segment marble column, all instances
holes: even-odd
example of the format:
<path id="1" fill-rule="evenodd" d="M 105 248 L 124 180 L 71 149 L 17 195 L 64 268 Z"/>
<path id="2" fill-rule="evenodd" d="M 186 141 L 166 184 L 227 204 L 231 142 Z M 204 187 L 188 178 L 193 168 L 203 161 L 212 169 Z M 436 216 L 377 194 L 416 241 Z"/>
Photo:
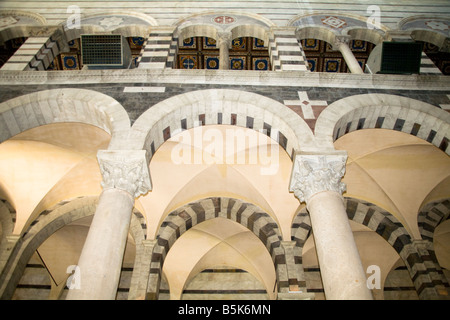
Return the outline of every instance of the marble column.
<path id="1" fill-rule="evenodd" d="M 145 150 L 113 151 L 107 151 L 99 151 L 98 159 L 103 178 L 102 186 L 103 190 L 78 263 L 79 274 L 74 278 L 77 282 L 69 291 L 67 300 L 115 300 L 120 275 L 123 257 L 135 198 L 148 192 L 151 187 L 147 158 Z"/>
<path id="2" fill-rule="evenodd" d="M 348 44 L 350 39 L 340 37 L 342 38 L 337 38 L 336 41 L 333 45 L 333 49 L 338 50 L 340 51 L 351 73 L 358 74 L 363 74 L 364 72 L 355 57 Z"/>
<path id="3" fill-rule="evenodd" d="M 230 68 L 229 53 L 229 49 L 231 45 L 232 36 L 230 32 L 222 32 L 218 34 L 217 44 L 219 48 L 219 69 L 222 70 L 229 70 Z"/>
<path id="4" fill-rule="evenodd" d="M 345 184 L 341 180 L 345 172 L 345 165 L 347 157 L 345 152 L 335 151 L 327 154 L 297 154 L 294 161 L 290 189 L 301 202 L 306 202 L 310 217 L 326 298 L 330 300 L 369 300 L 373 299 L 371 292 L 366 283 L 366 277 L 348 219 L 342 194 L 345 189 Z"/>

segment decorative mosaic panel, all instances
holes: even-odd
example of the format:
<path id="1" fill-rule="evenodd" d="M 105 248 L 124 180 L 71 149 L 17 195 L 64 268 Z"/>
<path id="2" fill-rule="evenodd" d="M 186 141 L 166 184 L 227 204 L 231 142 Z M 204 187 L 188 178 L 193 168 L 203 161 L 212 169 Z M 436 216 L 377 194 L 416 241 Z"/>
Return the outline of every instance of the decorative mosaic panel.
<path id="1" fill-rule="evenodd" d="M 246 50 L 247 47 L 246 38 L 240 37 L 242 38 L 236 38 L 232 40 L 232 49 L 235 50 Z"/>
<path id="2" fill-rule="evenodd" d="M 79 65 L 78 56 L 76 53 L 63 53 L 61 54 L 62 68 L 64 70 L 77 70 L 79 69 Z"/>
<path id="3" fill-rule="evenodd" d="M 179 58 L 179 69 L 198 69 L 198 57 L 195 55 L 180 55 Z"/>
<path id="4" fill-rule="evenodd" d="M 136 49 L 141 49 L 145 40 L 143 37 L 130 37 L 127 39 L 131 50 Z"/>
<path id="5" fill-rule="evenodd" d="M 263 46 L 265 41 L 250 37 L 240 37 L 232 40 L 232 46 L 229 51 L 230 61 L 230 69 L 235 70 L 271 70 L 268 48 Z M 188 62 L 196 68 L 201 69 L 219 69 L 219 50 L 216 44 L 216 39 L 205 37 L 186 38 L 181 46 L 178 47 L 177 67 L 183 69 L 188 68 L 180 61 L 185 59 L 187 55 L 197 57 L 197 61 Z"/>
<path id="6" fill-rule="evenodd" d="M 269 70 L 270 62 L 270 58 L 266 57 L 259 57 L 255 58 L 252 58 L 252 62 L 253 70 L 263 71 L 265 70 Z"/>
<path id="7" fill-rule="evenodd" d="M 320 42 L 316 39 L 303 39 L 302 41 L 301 39 L 301 44 L 304 50 L 313 51 L 317 51 L 317 53 L 320 49 Z"/>
<path id="8" fill-rule="evenodd" d="M 307 59 L 308 63 L 308 69 L 312 72 L 317 71 L 318 59 L 319 58 L 309 58 Z"/>
<path id="9" fill-rule="evenodd" d="M 68 42 L 69 47 L 71 51 L 74 50 L 79 50 L 80 48 L 80 39 L 78 38 L 76 39 L 74 39 Z"/>
<path id="10" fill-rule="evenodd" d="M 342 63 L 342 59 L 338 58 L 325 58 L 324 61 L 324 71 L 327 72 L 340 72 L 341 67 Z"/>
<path id="11" fill-rule="evenodd" d="M 219 69 L 219 57 L 215 56 L 205 56 L 205 68 L 208 69 Z"/>
<path id="12" fill-rule="evenodd" d="M 361 52 L 367 52 L 368 44 L 366 41 L 358 40 L 354 40 L 350 42 L 349 46 L 352 51 Z"/>
<path id="13" fill-rule="evenodd" d="M 230 57 L 230 69 L 235 70 L 245 70 L 246 62 L 246 58 L 245 56 L 242 56 L 238 57 Z"/>
<path id="14" fill-rule="evenodd" d="M 267 46 L 266 48 L 264 41 L 262 39 L 254 38 L 253 37 L 252 45 L 252 49 L 255 50 L 267 50 Z"/>
<path id="15" fill-rule="evenodd" d="M 203 40 L 203 49 L 217 49 L 216 42 L 216 40 L 212 38 L 206 37 L 204 37 Z"/>
<path id="16" fill-rule="evenodd" d="M 197 49 L 197 42 L 195 37 L 190 37 L 192 38 L 187 38 L 183 40 L 182 47 L 184 49 Z"/>
<path id="17" fill-rule="evenodd" d="M 324 41 L 316 39 L 303 39 L 300 41 L 304 50 L 309 66 L 309 70 L 313 72 L 342 72 L 344 73 L 349 72 L 347 65 L 340 52 L 336 50 L 328 43 Z M 349 46 L 357 60 L 364 70 L 367 60 L 374 47 L 374 44 L 361 40 L 353 40 L 349 42 Z"/>

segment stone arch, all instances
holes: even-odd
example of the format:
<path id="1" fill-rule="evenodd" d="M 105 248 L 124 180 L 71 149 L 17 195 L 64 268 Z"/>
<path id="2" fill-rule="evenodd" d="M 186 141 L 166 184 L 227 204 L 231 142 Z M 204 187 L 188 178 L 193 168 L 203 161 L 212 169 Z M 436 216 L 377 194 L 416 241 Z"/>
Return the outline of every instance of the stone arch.
<path id="1" fill-rule="evenodd" d="M 381 44 L 385 39 L 385 37 L 377 31 L 373 29 L 360 28 L 356 27 L 349 30 L 346 30 L 347 35 L 349 35 L 352 39 L 356 39 L 366 41 L 374 44 L 377 45 Z"/>
<path id="2" fill-rule="evenodd" d="M 0 10 L 0 15 L 4 16 L 11 19 L 11 23 L 7 25 L 0 28 L 0 45 L 7 41 L 14 38 L 23 37 L 28 37 L 33 36 L 39 34 L 41 28 L 45 29 L 47 24 L 47 20 L 40 14 L 28 11 L 20 10 Z"/>
<path id="3" fill-rule="evenodd" d="M 97 200 L 97 197 L 82 197 L 66 203 L 61 203 L 52 213 L 44 212 L 38 217 L 36 221 L 18 240 L 12 251 L 7 263 L 2 271 L 0 278 L 1 279 L 0 296 L 1 299 L 10 299 L 24 270 L 26 264 L 37 248 L 53 233 L 67 224 L 78 219 L 94 214 Z"/>
<path id="4" fill-rule="evenodd" d="M 364 94 L 344 98 L 329 105 L 321 114 L 316 122 L 315 133 L 317 142 L 323 146 L 332 146 L 334 141 L 345 134 L 357 130 L 371 128 L 377 128 L 390 129 L 411 134 L 431 143 L 450 155 L 450 149 L 448 147 L 450 128 L 450 114 L 439 108 L 427 103 L 406 97 L 386 94 Z"/>
<path id="5" fill-rule="evenodd" d="M 33 93 L 17 97 L 4 102 L 0 104 L 0 143 L 17 134 L 29 129 L 43 125 L 61 122 L 79 122 L 93 125 L 102 129 L 111 134 L 112 138 L 110 144 L 114 146 L 116 137 L 129 131 L 130 125 L 130 121 L 128 115 L 125 110 L 117 101 L 110 97 L 101 93 L 95 91 L 83 89 L 53 89 Z"/>
<path id="6" fill-rule="evenodd" d="M 263 130 L 270 137 L 279 143 L 292 158 L 295 151 L 314 146 L 314 138 L 308 125 L 294 112 L 283 105 L 269 98 L 256 94 L 238 90 L 218 89 L 210 89 L 190 92 L 169 98 L 153 106 L 139 117 L 133 125 L 130 134 L 134 139 L 128 143 L 124 141 L 122 145 L 127 148 L 147 150 L 152 158 L 158 147 L 177 132 L 203 125 L 218 124 L 226 124 L 258 130 Z"/>
<path id="7" fill-rule="evenodd" d="M 434 233 L 435 228 L 450 217 L 450 199 L 443 199 L 441 200 L 433 201 L 427 204 L 422 208 L 418 214 L 418 224 L 420 233 L 423 239 L 433 241 Z"/>
<path id="8" fill-rule="evenodd" d="M 226 31 L 230 31 L 234 28 L 240 25 L 257 25 L 265 27 L 263 28 L 268 28 L 276 26 L 272 21 L 258 14 L 254 14 L 237 11 L 207 11 L 205 12 L 197 13 L 181 19 L 173 24 L 175 26 L 181 29 L 189 25 L 209 25 L 214 26 L 220 30 Z M 218 23 L 214 21 L 214 18 L 219 16 L 229 16 L 233 18 L 233 21 L 226 23 Z"/>
<path id="9" fill-rule="evenodd" d="M 324 41 L 328 43 L 333 44 L 336 40 L 337 35 L 334 31 L 324 27 L 318 26 L 307 26 L 305 27 L 297 28 L 296 33 L 297 39 L 301 40 L 302 39 L 307 39 L 312 38 Z"/>
<path id="10" fill-rule="evenodd" d="M 4 16 L 10 15 L 21 16 L 25 18 L 31 19 L 31 21 L 35 24 L 42 25 L 46 25 L 47 21 L 45 17 L 38 13 L 33 12 L 24 10 L 0 10 L 0 15 L 6 15 Z M 20 24 L 27 24 L 27 22 L 20 22 L 20 19 L 19 21 Z"/>
<path id="11" fill-rule="evenodd" d="M 11 299 L 18 282 L 25 268 L 27 263 L 33 254 L 45 240 L 58 230 L 71 223 L 77 220 L 94 214 L 97 206 L 98 200 L 98 196 L 88 196 L 60 202 L 51 209 L 43 211 L 20 237 L 13 248 L 4 267 L 0 272 L 0 299 Z M 145 237 L 145 233 L 140 222 L 141 218 L 139 213 L 135 210 L 130 223 L 130 233 L 136 243 L 140 243 Z"/>
<path id="12" fill-rule="evenodd" d="M 229 219 L 242 225 L 254 233 L 262 242 L 266 247 L 270 254 L 276 270 L 278 283 L 284 282 L 287 283 L 286 275 L 279 270 L 286 270 L 286 262 L 283 250 L 281 246 L 282 237 L 277 225 L 271 217 L 256 206 L 236 199 L 219 197 L 213 197 L 200 200 L 183 206 L 169 214 L 161 225 L 152 254 L 152 267 L 150 271 L 150 282 L 147 290 L 155 290 L 154 296 L 158 296 L 159 284 L 155 284 L 162 276 L 162 270 L 165 258 L 170 249 L 177 239 L 185 232 L 197 224 L 207 220 L 219 217 Z"/>
<path id="13" fill-rule="evenodd" d="M 126 10 L 110 10 L 84 15 L 82 16 L 80 22 L 80 28 L 69 28 L 66 21 L 62 22 L 61 25 L 64 29 L 67 40 L 68 41 L 78 38 L 80 38 L 81 34 L 95 34 L 109 31 L 115 34 L 120 34 L 125 37 L 138 36 L 146 38 L 150 32 L 151 28 L 158 25 L 157 21 L 152 17 L 143 13 Z M 107 18 L 115 18 L 120 20 L 115 24 L 102 24 L 100 19 L 104 19 Z"/>
<path id="14" fill-rule="evenodd" d="M 6 200 L 0 199 L 0 246 L 1 246 L 8 235 L 12 234 L 13 231 L 16 218 L 16 212 L 13 206 Z"/>
<path id="15" fill-rule="evenodd" d="M 174 33 L 176 38 L 178 38 L 178 44 L 181 45 L 184 40 L 188 38 L 200 36 L 198 37 L 207 37 L 215 39 L 217 39 L 219 31 L 219 29 L 213 26 L 209 25 L 189 25 L 182 28 L 178 28 Z"/>
<path id="16" fill-rule="evenodd" d="M 450 52 L 450 48 L 449 43 L 450 41 L 448 31 L 443 27 L 450 25 L 450 21 L 447 17 L 439 16 L 427 16 L 419 15 L 417 16 L 411 16 L 403 19 L 398 23 L 399 29 L 405 31 L 410 32 L 411 38 L 417 41 L 429 42 L 439 47 L 441 51 Z"/>
<path id="17" fill-rule="evenodd" d="M 437 46 L 441 50 L 449 52 L 450 48 L 448 48 L 448 38 L 443 35 L 442 34 L 435 31 L 423 30 L 414 30 L 412 31 L 411 32 L 411 38 L 416 41 L 418 41 L 427 42 Z"/>
<path id="18" fill-rule="evenodd" d="M 345 14 L 341 13 L 337 14 L 334 12 L 322 12 L 320 13 L 314 12 L 295 16 L 288 22 L 288 26 L 294 26 L 300 29 L 307 27 L 323 27 L 328 29 L 337 35 L 346 35 L 350 29 L 368 29 L 372 30 L 374 27 L 368 22 L 371 22 L 368 17 L 352 14 Z M 388 29 L 385 25 L 379 24 L 376 31 L 384 34 Z"/>
<path id="19" fill-rule="evenodd" d="M 426 297 L 426 289 L 434 287 L 433 281 L 428 274 L 437 272 L 433 266 L 428 266 L 413 243 L 413 239 L 401 223 L 393 215 L 381 208 L 373 204 L 358 199 L 350 198 L 344 198 L 347 213 L 349 220 L 362 224 L 375 232 L 388 242 L 399 255 L 406 266 L 419 296 L 420 297 Z M 301 270 L 303 270 L 302 263 L 301 251 L 311 231 L 311 223 L 306 207 L 297 214 L 292 223 L 292 240 L 296 242 L 295 260 Z"/>
<path id="20" fill-rule="evenodd" d="M 242 37 L 250 37 L 257 38 L 263 40 L 265 45 L 267 46 L 269 42 L 269 36 L 268 29 L 258 25 L 239 25 L 231 30 L 232 38 L 233 39 L 234 39 Z"/>

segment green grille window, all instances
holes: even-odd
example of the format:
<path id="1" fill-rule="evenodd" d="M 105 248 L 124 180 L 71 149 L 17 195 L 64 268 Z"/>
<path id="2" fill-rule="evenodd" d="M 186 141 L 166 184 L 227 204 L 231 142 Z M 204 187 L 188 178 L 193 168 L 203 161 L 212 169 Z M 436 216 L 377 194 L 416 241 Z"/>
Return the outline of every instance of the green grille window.
<path id="1" fill-rule="evenodd" d="M 81 46 L 82 60 L 84 65 L 101 66 L 119 66 L 123 64 L 122 43 L 121 35 L 81 35 Z"/>

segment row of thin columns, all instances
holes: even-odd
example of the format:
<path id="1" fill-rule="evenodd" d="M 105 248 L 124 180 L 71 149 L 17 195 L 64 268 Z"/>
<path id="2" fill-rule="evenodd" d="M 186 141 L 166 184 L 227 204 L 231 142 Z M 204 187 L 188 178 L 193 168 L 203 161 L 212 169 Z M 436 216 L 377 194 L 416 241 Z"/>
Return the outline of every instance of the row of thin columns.
<path id="1" fill-rule="evenodd" d="M 304 158 L 297 156 L 294 162 L 291 190 L 302 201 L 306 201 L 311 220 L 326 298 L 331 299 L 372 299 L 371 291 L 367 288 L 365 275 L 348 220 L 342 195 L 341 180 L 345 166 L 346 155 L 319 156 L 314 155 Z M 84 246 L 78 264 L 80 275 L 80 289 L 70 289 L 66 299 L 86 299 L 90 300 L 105 299 L 115 299 L 130 220 L 135 197 L 146 192 L 142 184 L 129 180 L 136 176 L 122 169 L 126 162 L 125 156 L 109 169 L 100 165 L 104 179 L 103 190 Z M 149 164 L 142 160 L 142 167 Z"/>
<path id="2" fill-rule="evenodd" d="M 340 51 L 351 73 L 358 74 L 363 74 L 364 72 L 354 55 L 349 46 L 347 39 L 338 39 L 334 44 L 334 48 Z M 228 70 L 230 66 L 229 57 L 229 50 L 231 38 L 231 33 L 224 32 L 218 34 L 218 39 L 217 43 L 219 48 L 219 70 Z"/>

